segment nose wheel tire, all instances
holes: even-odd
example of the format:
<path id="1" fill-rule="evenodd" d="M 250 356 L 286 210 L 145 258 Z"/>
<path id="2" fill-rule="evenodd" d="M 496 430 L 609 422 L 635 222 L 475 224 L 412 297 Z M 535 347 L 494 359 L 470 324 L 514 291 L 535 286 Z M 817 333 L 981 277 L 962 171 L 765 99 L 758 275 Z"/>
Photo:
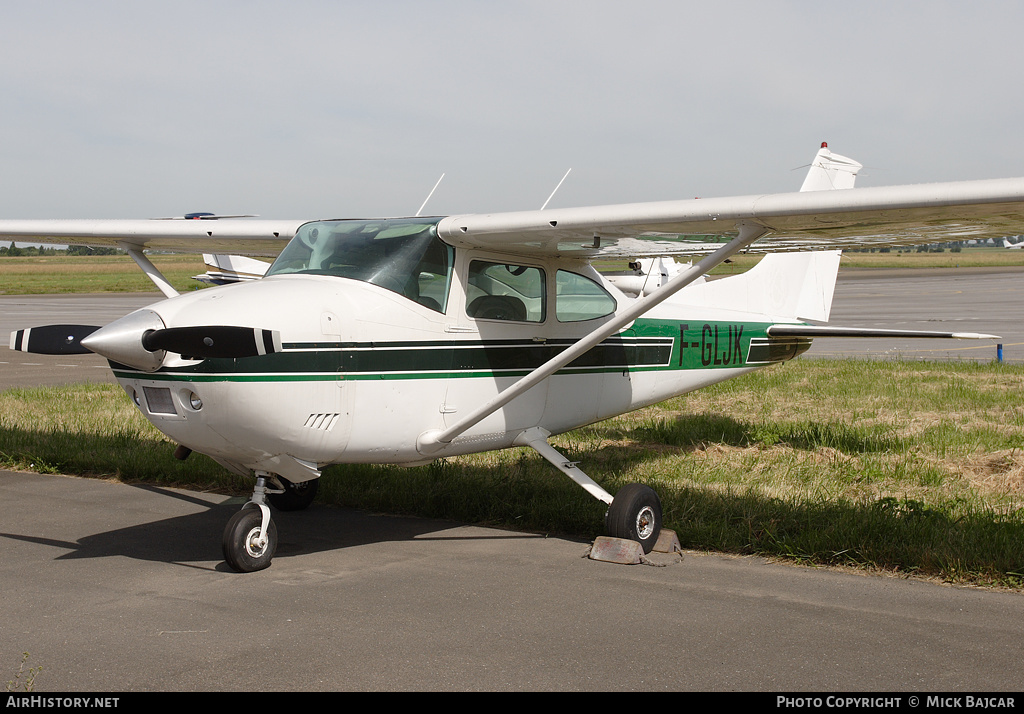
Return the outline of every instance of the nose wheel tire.
<path id="1" fill-rule="evenodd" d="M 276 550 L 278 539 L 276 526 L 272 520 L 268 523 L 266 543 L 259 543 L 262 520 L 262 509 L 249 507 L 239 511 L 230 519 L 225 529 L 222 542 L 224 558 L 228 565 L 239 572 L 254 572 L 268 567 Z"/>
<path id="2" fill-rule="evenodd" d="M 605 515 L 605 531 L 611 536 L 635 541 L 640 543 L 645 553 L 650 553 L 657 541 L 662 525 L 662 510 L 660 500 L 654 490 L 641 484 L 629 484 L 619 489 Z"/>

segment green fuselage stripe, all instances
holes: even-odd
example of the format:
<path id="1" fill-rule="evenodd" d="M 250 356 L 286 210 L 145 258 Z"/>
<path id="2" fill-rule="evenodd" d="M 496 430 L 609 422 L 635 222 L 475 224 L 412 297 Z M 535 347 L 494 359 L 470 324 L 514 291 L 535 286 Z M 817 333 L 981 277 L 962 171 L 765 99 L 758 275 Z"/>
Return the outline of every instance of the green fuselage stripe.
<path id="1" fill-rule="evenodd" d="M 469 341 L 465 340 L 364 343 L 285 343 L 283 352 L 256 357 L 235 359 L 209 359 L 196 364 L 146 373 L 112 362 L 115 374 L 120 377 L 175 381 L 307 381 L 519 377 L 529 373 L 574 343 L 572 339 L 542 341 L 522 340 Z M 734 368 L 786 359 L 796 354 L 764 348 L 768 343 L 781 344 L 778 340 L 767 340 L 765 330 L 770 323 L 688 322 L 649 319 L 637 321 L 628 331 L 609 338 L 563 368 L 558 374 L 578 374 L 632 371 L 710 369 Z"/>

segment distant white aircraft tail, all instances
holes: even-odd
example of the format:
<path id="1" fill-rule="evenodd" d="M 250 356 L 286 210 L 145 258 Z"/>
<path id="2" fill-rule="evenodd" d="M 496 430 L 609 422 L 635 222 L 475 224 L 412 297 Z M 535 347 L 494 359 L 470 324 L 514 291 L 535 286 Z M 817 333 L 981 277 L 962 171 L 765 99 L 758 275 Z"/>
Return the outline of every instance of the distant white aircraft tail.
<path id="1" fill-rule="evenodd" d="M 642 258 L 631 264 L 632 272 L 628 274 L 609 274 L 605 276 L 612 284 L 626 294 L 632 297 L 642 297 L 655 291 L 684 269 L 690 267 L 691 262 L 679 263 L 670 256 L 654 258 Z M 702 283 L 706 279 L 702 276 L 695 282 Z"/>
<path id="2" fill-rule="evenodd" d="M 827 147 L 827 143 L 823 142 L 813 161 L 802 185 L 800 191 L 813 191 L 854 188 L 857 173 L 863 166 L 858 162 L 852 159 L 832 153 Z"/>
<path id="3" fill-rule="evenodd" d="M 218 285 L 261 279 L 269 267 L 270 263 L 242 256 L 211 254 L 203 254 L 204 262 L 209 270 L 204 274 L 193 276 L 193 278 L 202 282 Z"/>
<path id="4" fill-rule="evenodd" d="M 1024 241 L 1016 243 L 1011 243 L 1008 239 L 1004 238 L 1003 243 L 1004 247 L 1008 249 L 1020 249 L 1024 248 Z"/>

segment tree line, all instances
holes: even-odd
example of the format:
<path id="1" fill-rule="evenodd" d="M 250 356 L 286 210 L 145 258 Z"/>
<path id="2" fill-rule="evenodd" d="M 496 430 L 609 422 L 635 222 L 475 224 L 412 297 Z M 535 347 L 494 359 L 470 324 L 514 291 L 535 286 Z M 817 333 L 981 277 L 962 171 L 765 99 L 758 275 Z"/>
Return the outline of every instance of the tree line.
<path id="1" fill-rule="evenodd" d="M 104 255 L 121 255 L 125 252 L 117 248 L 105 247 L 71 246 L 64 248 L 58 248 L 39 246 L 16 247 L 14 240 L 7 246 L 0 246 L 0 257 L 20 257 L 53 256 Z"/>

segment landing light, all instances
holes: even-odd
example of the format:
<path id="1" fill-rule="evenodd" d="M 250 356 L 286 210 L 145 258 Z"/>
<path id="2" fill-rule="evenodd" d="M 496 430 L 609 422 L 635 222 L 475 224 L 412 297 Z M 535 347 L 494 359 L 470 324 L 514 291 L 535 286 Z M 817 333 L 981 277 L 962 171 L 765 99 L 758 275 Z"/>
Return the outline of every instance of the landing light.
<path id="1" fill-rule="evenodd" d="M 189 392 L 189 403 L 192 409 L 196 411 L 202 410 L 203 403 L 200 397 L 193 392 Z"/>

